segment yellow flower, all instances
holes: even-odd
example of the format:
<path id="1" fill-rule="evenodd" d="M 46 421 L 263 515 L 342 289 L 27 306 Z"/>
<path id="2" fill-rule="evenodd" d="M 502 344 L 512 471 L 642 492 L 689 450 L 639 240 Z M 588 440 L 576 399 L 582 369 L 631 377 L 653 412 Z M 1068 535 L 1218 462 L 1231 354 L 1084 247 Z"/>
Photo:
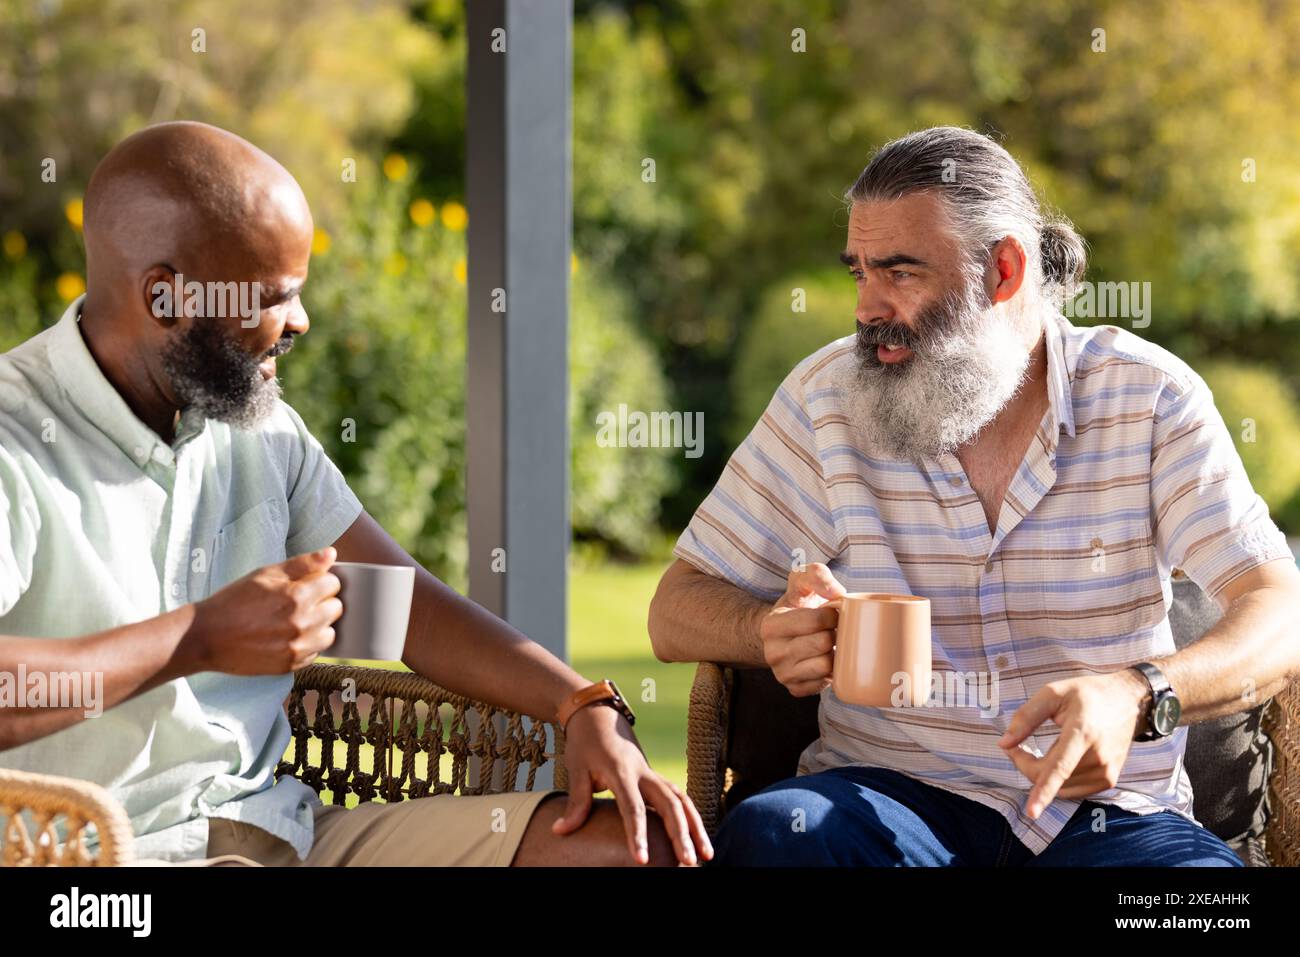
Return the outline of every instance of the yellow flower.
<path id="1" fill-rule="evenodd" d="M 25 254 L 27 247 L 26 241 L 22 234 L 16 231 L 10 231 L 4 234 L 2 242 L 3 250 L 6 257 L 12 260 L 20 259 Z"/>
<path id="2" fill-rule="evenodd" d="M 410 204 L 409 213 L 411 220 L 419 227 L 423 228 L 429 226 L 434 220 L 436 213 L 434 205 L 426 199 L 421 198 L 415 200 Z"/>
<path id="3" fill-rule="evenodd" d="M 467 281 L 467 262 L 465 258 L 459 258 L 454 266 L 453 275 L 458 284 L 465 285 Z"/>
<path id="4" fill-rule="evenodd" d="M 386 258 L 384 265 L 384 269 L 387 274 L 391 276 L 399 276 L 406 271 L 408 263 L 406 258 L 401 252 L 394 252 Z"/>
<path id="5" fill-rule="evenodd" d="M 311 249 L 313 255 L 321 255 L 328 252 L 331 246 L 331 239 L 329 235 L 325 230 L 317 228 L 314 232 L 312 240 Z"/>
<path id="6" fill-rule="evenodd" d="M 579 268 L 579 261 L 576 253 L 571 253 L 571 275 L 576 275 Z"/>
<path id="7" fill-rule="evenodd" d="M 85 284 L 83 278 L 77 273 L 62 273 L 56 281 L 56 290 L 60 298 L 64 301 L 70 302 L 85 292 Z"/>
<path id="8" fill-rule="evenodd" d="M 78 231 L 82 230 L 83 220 L 83 201 L 80 197 L 69 201 L 65 206 L 65 215 L 70 224 Z"/>
<path id="9" fill-rule="evenodd" d="M 383 171 L 385 176 L 392 181 L 399 181 L 406 178 L 408 171 L 408 163 L 406 159 L 399 154 L 390 154 L 383 160 Z"/>
<path id="10" fill-rule="evenodd" d="M 466 228 L 468 218 L 466 208 L 457 201 L 450 201 L 443 205 L 441 212 L 441 221 L 446 228 L 454 232 L 461 232 Z"/>

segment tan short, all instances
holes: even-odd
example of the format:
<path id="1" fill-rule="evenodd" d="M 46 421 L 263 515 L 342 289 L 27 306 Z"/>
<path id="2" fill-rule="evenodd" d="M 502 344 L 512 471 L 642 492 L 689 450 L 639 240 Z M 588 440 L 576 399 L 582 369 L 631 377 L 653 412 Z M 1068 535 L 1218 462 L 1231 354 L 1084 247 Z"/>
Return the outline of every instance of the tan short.
<path id="1" fill-rule="evenodd" d="M 315 808 L 315 837 L 308 858 L 300 861 L 291 845 L 255 826 L 219 818 L 210 818 L 207 858 L 184 862 L 188 866 L 506 866 L 512 862 L 533 813 L 543 801 L 564 791 L 543 790 L 470 796 L 441 795 L 389 804 L 369 802 L 350 809 L 330 804 Z M 146 866 L 160 862 L 137 861 Z"/>

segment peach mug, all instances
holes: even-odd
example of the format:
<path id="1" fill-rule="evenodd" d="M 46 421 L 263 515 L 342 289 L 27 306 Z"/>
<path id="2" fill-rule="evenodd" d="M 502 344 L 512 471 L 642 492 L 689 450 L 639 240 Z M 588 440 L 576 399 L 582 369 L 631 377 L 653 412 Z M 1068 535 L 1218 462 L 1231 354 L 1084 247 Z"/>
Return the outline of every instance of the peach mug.
<path id="1" fill-rule="evenodd" d="M 826 604 L 839 610 L 833 661 L 832 686 L 836 696 L 847 703 L 882 708 L 923 706 L 930 696 L 932 656 L 929 599 L 917 596 L 859 592 L 849 594 Z"/>

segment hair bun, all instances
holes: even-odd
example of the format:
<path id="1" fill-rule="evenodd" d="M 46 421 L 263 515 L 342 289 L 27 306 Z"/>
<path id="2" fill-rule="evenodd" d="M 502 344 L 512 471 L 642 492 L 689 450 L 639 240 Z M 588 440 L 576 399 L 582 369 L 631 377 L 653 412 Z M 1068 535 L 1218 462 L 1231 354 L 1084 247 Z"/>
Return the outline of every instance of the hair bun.
<path id="1" fill-rule="evenodd" d="M 1067 221 L 1057 221 L 1046 224 L 1040 235 L 1040 256 L 1043 275 L 1047 283 L 1059 286 L 1068 298 L 1085 275 L 1087 255 L 1083 240 Z"/>

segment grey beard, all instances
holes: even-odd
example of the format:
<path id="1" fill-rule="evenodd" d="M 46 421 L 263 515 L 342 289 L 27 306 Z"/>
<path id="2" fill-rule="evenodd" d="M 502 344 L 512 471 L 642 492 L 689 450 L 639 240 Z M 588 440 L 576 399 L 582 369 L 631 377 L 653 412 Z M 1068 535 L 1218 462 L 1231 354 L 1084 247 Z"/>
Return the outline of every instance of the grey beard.
<path id="1" fill-rule="evenodd" d="M 183 408 L 197 408 L 204 416 L 246 431 L 254 431 L 273 413 L 282 394 L 278 376 L 265 380 L 258 367 L 259 360 L 242 349 L 220 329 L 216 319 L 201 319 L 194 322 L 186 333 L 173 335 L 161 356 L 163 366 L 171 381 L 172 387 Z"/>
<path id="2" fill-rule="evenodd" d="M 949 294 L 918 316 L 916 334 L 860 328 L 856 362 L 847 366 L 841 383 L 847 415 L 870 455 L 918 462 L 955 452 L 978 435 L 1014 397 L 1024 383 L 1030 359 L 1009 310 L 995 310 L 983 299 L 979 283 L 967 281 L 964 289 Z M 911 357 L 899 366 L 881 364 L 875 355 L 875 344 L 884 341 L 918 346 Z"/>

